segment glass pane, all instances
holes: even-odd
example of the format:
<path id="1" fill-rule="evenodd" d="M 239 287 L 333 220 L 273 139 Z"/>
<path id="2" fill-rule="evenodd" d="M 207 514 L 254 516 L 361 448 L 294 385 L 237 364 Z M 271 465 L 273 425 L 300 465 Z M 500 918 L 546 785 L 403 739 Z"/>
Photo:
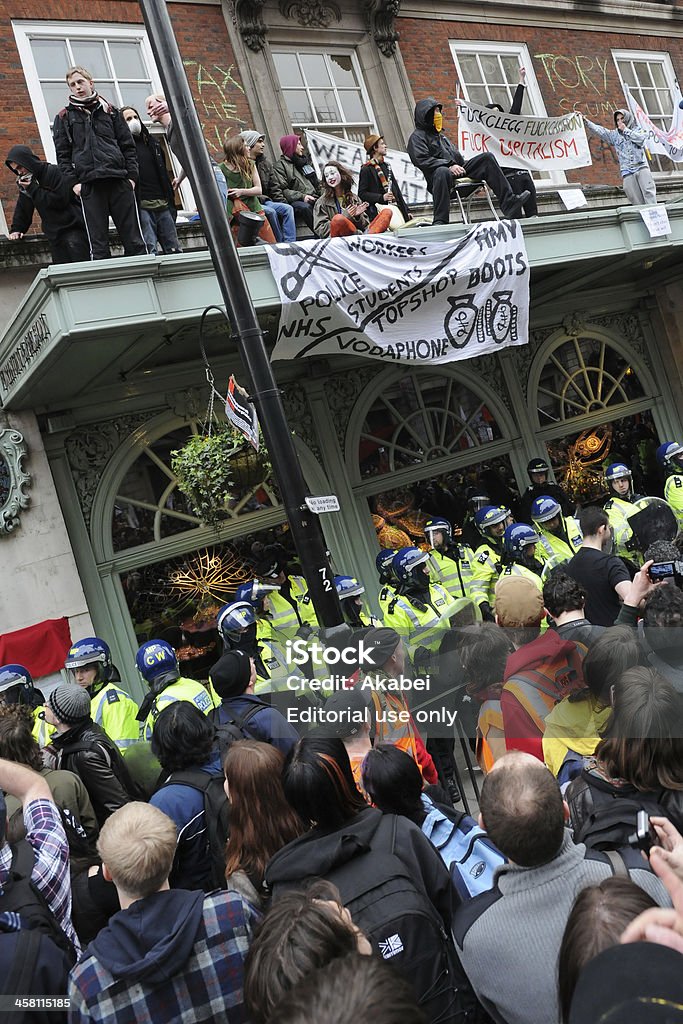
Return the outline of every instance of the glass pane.
<path id="1" fill-rule="evenodd" d="M 519 79 L 520 58 L 516 55 L 502 55 L 500 59 L 504 71 L 506 82 L 516 85 Z"/>
<path id="2" fill-rule="evenodd" d="M 497 57 L 489 55 L 482 55 L 480 59 L 485 81 L 489 83 L 500 83 L 501 75 Z"/>
<path id="3" fill-rule="evenodd" d="M 357 85 L 356 76 L 354 72 L 351 56 L 347 55 L 329 55 L 329 61 L 331 68 L 334 81 L 338 87 L 348 87 Z"/>
<path id="4" fill-rule="evenodd" d="M 283 93 L 291 119 L 294 124 L 311 122 L 315 120 L 312 113 L 308 97 L 305 91 L 293 90 L 285 90 Z"/>
<path id="5" fill-rule="evenodd" d="M 351 128 L 347 126 L 344 128 L 327 128 L 328 134 L 337 135 L 351 141 L 362 143 L 370 132 L 370 125 L 366 124 L 361 128 Z"/>
<path id="6" fill-rule="evenodd" d="M 659 99 L 659 94 L 653 89 L 643 89 L 641 93 L 643 106 L 649 113 L 654 115 L 663 113 Z"/>
<path id="7" fill-rule="evenodd" d="M 331 84 L 330 75 L 325 62 L 324 55 L 316 53 L 309 53 L 305 54 L 300 54 L 301 65 L 307 85 L 311 88 L 315 87 L 324 88 Z"/>
<path id="8" fill-rule="evenodd" d="M 66 44 L 64 40 L 33 39 L 31 43 L 31 49 L 35 60 L 38 76 L 42 78 L 55 78 L 63 80 L 70 63 Z"/>
<path id="9" fill-rule="evenodd" d="M 68 101 L 69 92 L 66 83 L 61 84 L 53 83 L 42 83 L 41 87 L 49 117 L 52 121 L 56 115 L 65 105 Z"/>
<path id="10" fill-rule="evenodd" d="M 630 61 L 620 61 L 618 64 L 622 78 L 625 84 L 632 88 L 637 86 L 636 78 Z"/>
<path id="11" fill-rule="evenodd" d="M 641 61 L 632 61 L 634 72 L 639 83 L 646 86 L 650 84 L 650 79 L 648 66 L 647 62 Z"/>
<path id="12" fill-rule="evenodd" d="M 562 343 L 554 352 L 542 371 L 538 399 L 539 418 L 542 425 L 571 418 L 640 398 L 644 393 L 641 383 L 622 355 L 603 342 L 587 337 Z"/>
<path id="13" fill-rule="evenodd" d="M 507 89 L 500 87 L 497 87 L 489 89 L 490 98 L 490 102 L 498 104 L 502 107 L 505 112 L 509 111 L 511 104 L 511 97 Z"/>
<path id="14" fill-rule="evenodd" d="M 476 104 L 485 105 L 489 102 L 488 91 L 485 86 L 478 86 L 474 87 L 469 87 L 468 94 L 470 101 Z M 505 108 L 505 104 L 503 101 L 501 104 Z"/>
<path id="15" fill-rule="evenodd" d="M 360 121 L 368 118 L 366 109 L 360 94 L 358 91 L 345 91 L 339 93 L 339 98 L 342 105 L 345 121 Z"/>
<path id="16" fill-rule="evenodd" d="M 658 103 L 663 112 L 670 115 L 673 107 L 673 100 L 670 92 L 667 88 L 666 90 L 657 90 Z"/>
<path id="17" fill-rule="evenodd" d="M 319 123 L 336 122 L 342 120 L 333 91 L 329 89 L 327 90 L 312 90 L 312 99 L 315 110 L 315 118 Z"/>
<path id="18" fill-rule="evenodd" d="M 104 43 L 94 40 L 72 40 L 71 45 L 75 63 L 87 69 L 93 76 L 96 82 L 112 78 L 112 72 L 106 54 Z"/>
<path id="19" fill-rule="evenodd" d="M 668 88 L 667 82 L 665 77 L 663 65 L 659 63 L 652 63 L 650 67 L 652 78 L 656 87 L 665 89 Z"/>
<path id="20" fill-rule="evenodd" d="M 111 58 L 114 65 L 114 73 L 118 78 L 145 79 L 149 76 L 144 64 L 140 43 L 134 42 L 118 42 L 110 41 L 109 46 Z"/>
<path id="21" fill-rule="evenodd" d="M 121 106 L 133 106 L 142 116 L 143 120 L 147 120 L 145 109 L 145 99 L 153 91 L 150 81 L 141 83 L 137 83 L 119 82 L 119 89 L 121 96 Z"/>
<path id="22" fill-rule="evenodd" d="M 299 87 L 303 85 L 303 81 L 295 54 L 287 53 L 273 53 L 272 55 L 277 75 L 281 85 L 283 88 L 292 87 Z"/>
<path id="23" fill-rule="evenodd" d="M 458 61 L 462 79 L 465 84 L 477 84 L 482 82 L 482 78 L 476 56 L 472 54 L 458 54 Z"/>

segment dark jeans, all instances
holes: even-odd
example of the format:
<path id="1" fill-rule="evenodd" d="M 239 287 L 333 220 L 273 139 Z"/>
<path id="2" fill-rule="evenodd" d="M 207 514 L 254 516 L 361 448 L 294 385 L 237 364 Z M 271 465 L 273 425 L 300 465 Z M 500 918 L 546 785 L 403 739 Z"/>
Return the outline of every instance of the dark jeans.
<path id="1" fill-rule="evenodd" d="M 111 215 L 118 232 L 126 256 L 147 254 L 147 249 L 142 233 L 134 191 L 128 180 L 116 178 L 108 178 L 82 184 L 81 193 L 81 204 L 90 246 L 91 259 L 110 259 L 109 238 L 109 216 Z"/>
<path id="2" fill-rule="evenodd" d="M 83 230 L 77 228 L 70 231 L 61 233 L 59 239 L 50 243 L 53 260 L 53 264 L 63 264 L 90 260 L 90 255 L 87 237 Z"/>
<path id="3" fill-rule="evenodd" d="M 486 153 L 468 160 L 463 164 L 466 176 L 476 181 L 484 181 L 489 185 L 497 198 L 504 216 L 519 209 L 515 204 L 515 194 L 495 158 L 492 154 Z M 439 167 L 433 174 L 430 190 L 433 196 L 434 214 L 434 223 L 447 224 L 449 220 L 451 195 L 459 179 L 454 176 L 449 167 Z"/>
<path id="4" fill-rule="evenodd" d="M 313 226 L 314 222 L 313 213 L 313 204 L 303 201 L 296 201 L 291 204 L 296 215 L 298 213 L 309 229 L 313 232 Z"/>
<path id="5" fill-rule="evenodd" d="M 504 173 L 515 195 L 519 195 L 526 190 L 530 191 L 530 196 L 523 205 L 524 214 L 528 217 L 534 216 L 538 213 L 536 188 L 532 176 L 528 171 L 509 168 L 503 168 Z"/>
<path id="6" fill-rule="evenodd" d="M 157 244 L 160 244 L 163 254 L 182 252 L 180 246 L 172 213 L 168 207 L 164 209 L 156 209 L 148 210 L 140 208 L 139 213 L 144 239 L 149 253 L 157 254 Z"/>

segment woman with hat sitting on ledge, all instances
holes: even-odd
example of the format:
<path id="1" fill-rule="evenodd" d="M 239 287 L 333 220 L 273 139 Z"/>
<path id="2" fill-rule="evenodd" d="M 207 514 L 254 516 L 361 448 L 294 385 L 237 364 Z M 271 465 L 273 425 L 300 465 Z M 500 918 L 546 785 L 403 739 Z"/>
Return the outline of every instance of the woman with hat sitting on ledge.
<path id="1" fill-rule="evenodd" d="M 395 179 L 390 166 L 386 161 L 387 146 L 383 137 L 372 133 L 364 141 L 364 147 L 368 155 L 368 161 L 361 167 L 358 192 L 361 200 L 368 203 L 368 213 L 371 219 L 377 214 L 376 204 L 392 204 L 398 208 L 405 221 L 409 220 L 411 216 L 408 206 L 401 192 L 400 185 Z"/>

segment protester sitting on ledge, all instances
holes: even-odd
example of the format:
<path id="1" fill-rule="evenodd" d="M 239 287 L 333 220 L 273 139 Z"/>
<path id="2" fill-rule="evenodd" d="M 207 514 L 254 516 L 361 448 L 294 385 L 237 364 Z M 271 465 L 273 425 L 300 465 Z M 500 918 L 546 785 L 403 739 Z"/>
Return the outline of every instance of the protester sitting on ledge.
<path id="1" fill-rule="evenodd" d="M 397 207 L 406 222 L 411 216 L 406 201 L 401 192 L 400 184 L 396 180 L 389 165 L 386 161 L 387 146 L 383 137 L 372 133 L 364 141 L 364 147 L 368 155 L 368 160 L 361 167 L 359 178 L 358 193 L 361 200 L 369 204 L 368 212 L 369 218 L 374 218 L 378 211 L 375 204 L 391 204 Z"/>
<path id="2" fill-rule="evenodd" d="M 516 196 L 493 154 L 487 153 L 466 160 L 443 132 L 442 104 L 431 96 L 416 103 L 414 116 L 415 128 L 408 140 L 407 150 L 412 162 L 425 175 L 428 190 L 432 193 L 434 201 L 434 224 L 449 224 L 450 203 L 451 195 L 459 178 L 468 177 L 478 182 L 486 182 L 497 197 L 504 216 L 509 218 L 518 217 L 524 205 L 531 196 L 527 189 Z"/>
<path id="3" fill-rule="evenodd" d="M 656 205 L 656 186 L 648 164 L 645 148 L 646 132 L 637 126 L 633 114 L 626 109 L 618 109 L 614 111 L 614 129 L 608 129 L 589 120 L 586 116 L 582 115 L 586 127 L 599 137 L 614 147 L 618 159 L 624 192 L 632 205 Z"/>
<path id="4" fill-rule="evenodd" d="M 282 136 L 279 141 L 282 155 L 273 166 L 271 179 L 283 195 L 285 202 L 289 203 L 304 221 L 309 230 L 313 231 L 313 207 L 320 193 L 319 185 L 314 169 L 305 153 L 301 138 L 295 134 Z"/>
<path id="5" fill-rule="evenodd" d="M 225 139 L 224 146 L 225 161 L 220 165 L 228 186 L 228 191 L 226 204 L 228 219 L 234 231 L 239 225 L 239 217 L 236 224 L 234 219 L 237 211 L 247 210 L 259 216 L 263 220 L 263 225 L 259 232 L 259 237 L 266 242 L 275 243 L 275 237 L 258 198 L 262 191 L 261 179 L 254 163 L 250 158 L 247 144 L 240 134 Z M 238 207 L 235 205 L 239 199 Z"/>
<path id="6" fill-rule="evenodd" d="M 314 212 L 314 229 L 317 235 L 322 238 L 352 235 L 358 232 L 381 233 L 388 229 L 392 214 L 390 210 L 384 210 L 370 222 L 366 212 L 369 204 L 361 201 L 352 190 L 354 182 L 352 172 L 337 161 L 329 161 L 323 168 L 323 193 L 315 203 Z"/>

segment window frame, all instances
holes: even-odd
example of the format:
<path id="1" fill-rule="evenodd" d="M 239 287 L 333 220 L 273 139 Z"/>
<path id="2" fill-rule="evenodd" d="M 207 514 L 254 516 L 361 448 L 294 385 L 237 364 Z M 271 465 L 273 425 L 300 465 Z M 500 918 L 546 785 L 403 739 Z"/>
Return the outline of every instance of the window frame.
<path id="1" fill-rule="evenodd" d="M 90 39 L 100 42 L 135 42 L 140 44 L 142 54 L 153 92 L 162 93 L 163 89 L 145 27 L 141 25 L 117 24 L 98 22 L 44 22 L 12 20 L 12 27 L 46 160 L 56 163 L 56 156 L 52 132 L 53 117 L 48 110 L 42 91 L 40 78 L 31 45 L 31 39 Z M 196 204 L 188 180 L 180 185 L 179 189 L 185 209 L 194 209 Z M 161 125 L 145 122 L 152 135 L 165 139 L 165 133 Z M 179 174 L 181 166 L 169 146 L 165 144 L 175 172 Z M 69 89 L 64 82 L 65 101 Z"/>
<path id="2" fill-rule="evenodd" d="M 358 82 L 361 97 L 368 113 L 367 125 L 370 132 L 377 132 L 377 123 L 367 87 L 365 83 L 363 72 L 357 53 L 353 47 L 328 46 L 324 44 L 308 46 L 304 48 L 290 45 L 271 43 L 271 57 L 274 79 L 282 94 L 283 103 L 287 113 L 287 117 L 295 130 L 310 130 L 330 134 L 329 128 L 340 130 L 345 141 L 350 141 L 346 132 L 360 122 L 330 122 L 326 124 L 318 122 L 293 122 L 287 106 L 285 93 L 294 87 L 285 87 L 281 84 L 274 59 L 276 54 L 290 54 L 298 58 L 310 54 L 321 54 L 326 60 L 331 56 L 340 56 L 349 57 Z M 316 89 L 309 85 L 304 75 L 303 70 L 299 64 L 304 87 L 312 112 L 316 111 L 310 94 Z M 336 102 L 343 113 L 343 108 L 339 100 L 339 89 L 332 74 L 330 76 Z"/>
<path id="3" fill-rule="evenodd" d="M 619 60 L 639 61 L 649 63 L 657 63 L 662 67 L 669 89 L 672 100 L 672 109 L 676 101 L 675 94 L 677 79 L 670 53 L 665 51 L 618 49 L 612 49 L 611 53 L 615 68 L 624 96 L 626 106 L 628 106 L 626 87 L 619 65 Z M 681 180 L 683 176 L 683 164 L 678 171 L 672 160 L 672 170 L 658 170 L 651 166 L 651 171 L 655 180 Z M 652 154 L 662 159 L 669 159 L 661 154 Z"/>
<path id="4" fill-rule="evenodd" d="M 469 100 L 468 89 L 461 73 L 458 55 L 501 55 L 516 56 L 520 65 L 526 68 L 526 90 L 532 106 L 532 116 L 547 117 L 547 112 L 541 91 L 536 76 L 533 62 L 526 43 L 495 41 L 449 39 L 449 46 L 452 58 L 464 99 Z M 548 176 L 541 179 L 532 174 L 537 191 L 554 190 L 559 186 L 567 184 L 566 172 L 559 170 L 543 172 Z"/>

